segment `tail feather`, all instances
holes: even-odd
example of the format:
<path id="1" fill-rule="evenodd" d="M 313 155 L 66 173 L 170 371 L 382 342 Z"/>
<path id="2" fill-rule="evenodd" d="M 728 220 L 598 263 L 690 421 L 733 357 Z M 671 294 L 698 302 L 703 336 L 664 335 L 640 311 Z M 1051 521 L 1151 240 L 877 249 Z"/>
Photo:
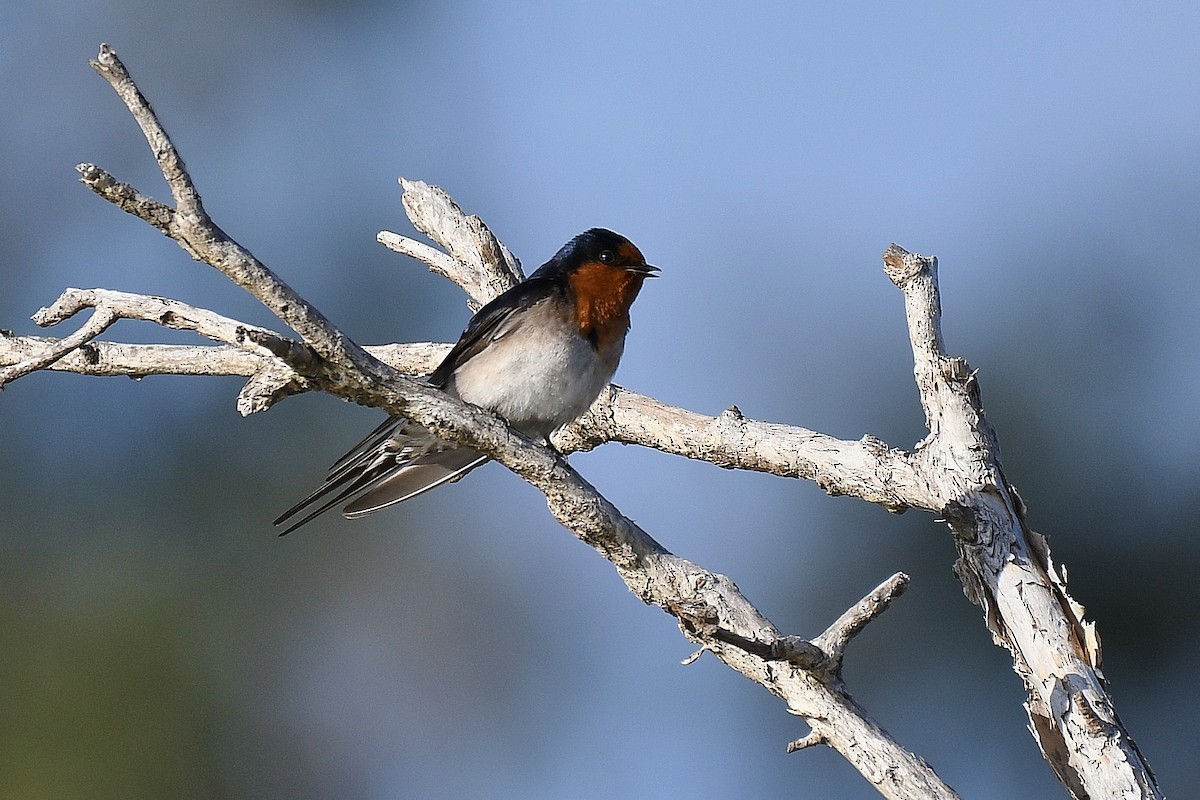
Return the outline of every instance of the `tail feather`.
<path id="1" fill-rule="evenodd" d="M 347 499 L 352 501 L 345 510 L 346 517 L 357 517 L 403 501 L 449 481 L 455 480 L 486 461 L 486 457 L 470 449 L 455 448 L 422 452 L 420 448 L 413 450 L 412 444 L 425 437 L 409 438 L 424 429 L 410 430 L 408 421 L 401 417 L 390 417 L 333 464 L 321 486 L 277 518 L 273 524 L 279 525 L 311 508 L 306 514 L 281 532 L 280 536 L 288 534 Z"/>
<path id="2" fill-rule="evenodd" d="M 369 455 L 376 451 L 403 426 L 408 422 L 406 418 L 397 416 L 392 416 L 387 418 L 358 443 L 335 462 L 329 469 L 329 475 L 330 479 L 338 472 L 351 463 L 361 462 Z"/>
<path id="3" fill-rule="evenodd" d="M 362 473 L 354 474 L 344 469 L 336 473 L 332 472 L 322 485 L 284 512 L 272 522 L 277 526 L 337 489 L 349 481 L 356 483 L 355 478 L 362 477 Z M 289 532 L 297 526 L 293 526 L 283 533 Z M 317 513 L 326 509 L 325 505 Z M 353 487 L 348 490 L 353 492 Z"/>
<path id="4" fill-rule="evenodd" d="M 343 489 L 337 492 L 338 487 L 353 476 L 348 476 L 337 482 L 324 484 L 302 501 L 275 520 L 273 524 L 278 525 L 333 492 L 337 491 L 335 495 L 281 532 L 278 536 L 284 536 L 302 526 L 344 500 L 387 477 L 387 473 L 379 470 L 378 474 L 364 474 L 359 476 Z"/>
<path id="5" fill-rule="evenodd" d="M 348 498 L 367 490 L 413 461 L 406 458 L 402 441 L 392 441 L 409 421 L 402 417 L 389 417 L 333 464 L 321 486 L 275 519 L 274 524 L 279 525 L 319 502 L 318 507 L 281 532 L 280 536 L 288 534 Z"/>
<path id="6" fill-rule="evenodd" d="M 488 457 L 465 447 L 429 453 L 400 468 L 389 473 L 372 488 L 365 491 L 342 511 L 347 518 L 356 518 L 404 501 L 443 484 L 456 480 L 487 461 Z"/>

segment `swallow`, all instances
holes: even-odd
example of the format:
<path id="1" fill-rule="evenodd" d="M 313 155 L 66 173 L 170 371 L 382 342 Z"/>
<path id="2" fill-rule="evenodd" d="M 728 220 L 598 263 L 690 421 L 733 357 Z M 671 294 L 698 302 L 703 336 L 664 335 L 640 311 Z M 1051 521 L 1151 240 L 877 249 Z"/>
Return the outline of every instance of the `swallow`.
<path id="1" fill-rule="evenodd" d="M 572 239 L 526 280 L 495 298 L 474 314 L 457 342 L 428 379 L 429 384 L 461 400 L 496 413 L 528 437 L 547 440 L 551 433 L 581 416 L 608 385 L 620 361 L 630 323 L 629 311 L 646 278 L 656 276 L 660 269 L 647 263 L 639 249 L 625 237 L 604 228 L 592 228 Z M 391 416 L 330 467 L 325 483 L 274 521 L 277 526 L 317 505 L 279 535 L 287 534 L 347 499 L 344 517 L 357 518 L 402 502 L 445 483 L 459 479 L 488 460 L 487 455 L 439 438 L 404 416 Z"/>

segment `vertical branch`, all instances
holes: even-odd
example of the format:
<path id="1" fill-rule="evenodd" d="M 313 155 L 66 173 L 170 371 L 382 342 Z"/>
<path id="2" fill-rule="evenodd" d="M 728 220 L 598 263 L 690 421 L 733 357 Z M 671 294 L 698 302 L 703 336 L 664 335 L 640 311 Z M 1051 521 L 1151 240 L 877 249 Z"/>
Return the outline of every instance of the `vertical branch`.
<path id="1" fill-rule="evenodd" d="M 964 359 L 947 357 L 941 335 L 936 259 L 910 254 L 894 244 L 884 255 L 884 270 L 904 295 L 914 359 L 914 372 L 931 432 L 916 452 L 930 492 L 930 503 L 953 528 L 960 556 L 955 568 L 968 597 L 985 609 L 985 618 L 995 640 L 1011 651 L 1014 667 L 1028 689 L 1026 708 L 1038 744 L 1060 780 L 1077 800 L 1162 797 L 1152 772 L 1118 717 L 1099 673 L 1099 649 L 1093 628 L 1082 620 L 1082 608 L 1071 599 L 1053 567 L 1044 540 L 1026 527 L 1023 505 L 1003 474 L 996 435 L 984 413 L 978 382 Z"/>

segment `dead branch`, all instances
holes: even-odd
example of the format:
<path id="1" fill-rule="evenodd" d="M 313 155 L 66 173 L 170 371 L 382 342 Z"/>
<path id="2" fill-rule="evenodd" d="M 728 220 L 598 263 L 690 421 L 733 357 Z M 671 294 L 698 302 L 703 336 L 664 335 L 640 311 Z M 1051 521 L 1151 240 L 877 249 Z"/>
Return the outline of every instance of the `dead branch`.
<path id="1" fill-rule="evenodd" d="M 884 255 L 885 272 L 903 293 L 914 358 L 914 371 L 930 434 L 914 451 L 928 496 L 922 506 L 936 508 L 954 532 L 959 555 L 955 570 L 969 598 L 985 609 L 985 618 L 996 642 L 1011 650 L 1014 667 L 1029 691 L 1025 706 L 1041 750 L 1061 781 L 1075 798 L 1161 797 L 1153 773 L 1119 719 L 1100 673 L 1099 641 L 1093 623 L 1083 621 L 1083 608 L 1069 596 L 1050 558 L 1047 542 L 1025 524 L 1025 506 L 1003 473 L 997 436 L 984 414 L 977 377 L 963 359 L 947 356 L 941 333 L 936 259 L 909 253 L 893 244 Z"/>

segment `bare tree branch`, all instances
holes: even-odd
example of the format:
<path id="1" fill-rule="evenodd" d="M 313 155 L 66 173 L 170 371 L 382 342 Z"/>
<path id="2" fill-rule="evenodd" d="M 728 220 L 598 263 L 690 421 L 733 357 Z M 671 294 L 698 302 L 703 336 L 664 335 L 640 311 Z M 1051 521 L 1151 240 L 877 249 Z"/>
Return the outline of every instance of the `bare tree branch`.
<path id="1" fill-rule="evenodd" d="M 903 573 L 896 573 L 841 616 L 835 622 L 812 642 L 819 647 L 833 660 L 835 669 L 839 669 L 849 642 L 863 630 L 866 625 L 888 609 L 897 598 L 904 593 L 910 581 L 909 577 Z"/>
<path id="2" fill-rule="evenodd" d="M 146 220 L 164 232 L 191 255 L 217 269 L 254 296 L 291 328 L 327 362 L 326 370 L 349 382 L 362 377 L 354 365 L 359 361 L 370 363 L 373 359 L 329 322 L 321 313 L 276 276 L 247 250 L 231 239 L 207 216 L 199 194 L 181 158 L 149 104 L 114 51 L 108 45 L 101 45 L 98 57 L 89 63 L 115 90 L 141 128 L 175 200 L 175 208 L 164 230 L 161 208 L 144 200 L 137 203 L 118 205 L 130 213 L 149 214 L 154 218 Z M 84 183 L 106 199 L 111 199 L 118 182 L 93 165 L 84 165 L 80 171 Z M 118 194 L 124 197 L 129 193 L 122 189 Z"/>
<path id="3" fill-rule="evenodd" d="M 49 368 L 66 356 L 78 350 L 103 332 L 119 318 L 111 309 L 98 308 L 89 319 L 78 331 L 62 339 L 53 341 L 39 353 L 24 358 L 0 370 L 0 389 L 10 382 L 38 370 Z"/>
<path id="4" fill-rule="evenodd" d="M 960 557 L 955 568 L 969 598 L 981 606 L 994 639 L 1012 652 L 1014 668 L 1028 687 L 1027 711 L 1041 750 L 1061 781 L 1076 798 L 1162 797 L 1151 769 L 1118 718 L 1099 671 L 1100 651 L 1093 623 L 1084 623 L 1082 607 L 1069 596 L 1052 563 L 1045 540 L 1026 526 L 1024 505 L 1004 475 L 996 433 L 985 417 L 977 378 L 964 360 L 947 356 L 941 333 L 936 259 L 909 253 L 893 244 L 884 255 L 885 272 L 903 293 L 914 358 L 914 371 L 930 434 L 915 452 L 928 494 L 925 507 L 936 507 L 953 530 Z"/>
<path id="5" fill-rule="evenodd" d="M 399 179 L 403 189 L 402 202 L 407 214 L 416 228 L 439 244 L 459 266 L 452 277 L 477 303 L 484 303 L 523 280 L 524 276 L 518 261 L 477 216 L 466 215 L 443 189 L 418 181 Z"/>
<path id="6" fill-rule="evenodd" d="M 117 180 L 95 164 L 83 163 L 76 167 L 82 182 L 102 197 L 128 213 L 141 219 L 165 234 L 169 234 L 175 219 L 175 210 L 171 207 L 143 194 L 133 186 Z"/>
<path id="7" fill-rule="evenodd" d="M 48 362 L 39 369 L 95 376 L 141 378 L 154 375 L 227 376 L 250 377 L 265 368 L 265 356 L 250 350 L 232 346 L 149 344 L 137 344 L 94 340 L 68 351 L 57 360 L 50 361 L 47 357 L 58 350 L 64 340 L 51 337 L 21 336 L 0 328 L 0 367 L 12 366 L 31 358 L 47 358 Z M 436 367 L 449 348 L 447 343 L 407 343 L 365 347 L 368 353 L 402 372 L 414 375 L 428 374 Z"/>
<path id="8" fill-rule="evenodd" d="M 899 513 L 911 507 L 928 508 L 911 453 L 891 448 L 871 435 L 857 441 L 847 441 L 799 427 L 747 419 L 733 406 L 718 416 L 706 416 L 613 386 L 599 398 L 587 415 L 556 438 L 556 443 L 570 450 L 587 450 L 608 442 L 636 444 L 730 468 L 764 472 L 814 481 L 829 494 L 855 496 Z"/>
<path id="9" fill-rule="evenodd" d="M 363 350 L 207 218 L 195 186 L 149 105 L 110 48 L 102 46 L 95 68 L 113 85 L 142 128 L 172 192 L 175 208 L 160 204 L 91 164 L 79 167 L 84 182 L 105 199 L 145 220 L 255 296 L 302 337 L 300 341 L 164 299 L 93 290 L 67 290 L 48 323 L 90 306 L 96 313 L 77 333 L 62 339 L 0 335 L 0 381 L 45 368 L 93 374 L 234 374 L 250 377 L 237 402 L 243 414 L 262 409 L 290 394 L 314 389 L 411 417 L 437 434 L 488 454 L 543 491 L 553 517 L 611 561 L 632 593 L 676 616 L 686 637 L 784 700 L 813 729 L 788 750 L 828 743 L 854 765 L 886 798 L 947 798 L 956 796 L 925 763 L 899 746 L 853 702 L 841 680 L 841 667 L 847 643 L 903 591 L 908 579 L 896 574 L 812 640 L 782 635 L 727 579 L 671 554 L 591 487 L 554 450 L 530 441 L 487 412 L 459 402 L 408 376 L 429 372 L 446 346 L 428 344 Z M 1013 653 L 1014 667 L 1029 688 L 1028 713 L 1043 752 L 1064 785 L 1077 798 L 1160 797 L 1153 775 L 1115 714 L 1100 677 L 1097 637 L 1055 570 L 1044 541 L 1024 524 L 1024 506 L 1002 473 L 996 436 L 984 417 L 977 382 L 963 360 L 946 357 L 941 337 L 935 261 L 893 247 L 885 255 L 885 270 L 904 295 L 917 381 L 930 435 L 912 451 L 894 449 L 870 436 L 851 443 L 800 428 L 744 419 L 735 407 L 711 418 L 612 386 L 583 418 L 554 439 L 562 453 L 610 442 L 635 443 L 729 467 L 813 480 L 830 493 L 853 495 L 898 512 L 912 507 L 934 511 L 951 525 L 959 548 L 958 573 L 970 597 L 982 606 L 995 639 Z M 442 189 L 402 179 L 404 206 L 413 224 L 443 249 L 383 231 L 379 241 L 459 283 L 478 305 L 521 279 L 520 264 L 478 218 L 465 215 Z M 123 315 L 189 329 L 224 343 L 215 347 L 135 345 L 91 341 Z"/>

